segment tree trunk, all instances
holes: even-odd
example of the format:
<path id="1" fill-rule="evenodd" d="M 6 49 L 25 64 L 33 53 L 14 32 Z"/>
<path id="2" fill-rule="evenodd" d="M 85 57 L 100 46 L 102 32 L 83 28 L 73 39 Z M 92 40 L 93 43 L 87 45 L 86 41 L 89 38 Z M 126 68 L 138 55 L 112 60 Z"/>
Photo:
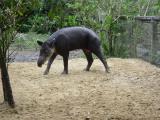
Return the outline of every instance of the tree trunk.
<path id="1" fill-rule="evenodd" d="M 4 102 L 7 102 L 8 103 L 10 107 L 14 108 L 15 106 L 14 99 L 12 93 L 12 89 L 11 88 L 9 76 L 6 64 L 5 60 L 2 60 L 0 64 L 1 68 L 1 74 L 2 80 L 3 90 L 4 98 Z"/>

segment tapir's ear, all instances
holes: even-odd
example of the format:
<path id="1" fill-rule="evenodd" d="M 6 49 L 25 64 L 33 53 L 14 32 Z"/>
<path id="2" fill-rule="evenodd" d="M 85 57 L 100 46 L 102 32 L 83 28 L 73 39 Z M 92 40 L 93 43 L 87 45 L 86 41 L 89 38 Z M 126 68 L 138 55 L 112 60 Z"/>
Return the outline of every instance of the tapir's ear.
<path id="1" fill-rule="evenodd" d="M 41 41 L 37 41 L 38 45 L 41 46 L 42 46 L 43 42 Z"/>

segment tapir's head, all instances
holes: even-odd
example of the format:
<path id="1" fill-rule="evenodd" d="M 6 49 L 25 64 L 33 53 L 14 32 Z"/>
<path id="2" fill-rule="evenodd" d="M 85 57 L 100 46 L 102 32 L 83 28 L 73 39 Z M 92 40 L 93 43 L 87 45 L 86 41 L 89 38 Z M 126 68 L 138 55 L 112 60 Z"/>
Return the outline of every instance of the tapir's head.
<path id="1" fill-rule="evenodd" d="M 38 67 L 42 67 L 42 66 L 51 56 L 55 51 L 54 41 L 50 42 L 46 41 L 46 42 L 37 41 L 38 45 L 42 48 L 40 48 L 40 52 L 39 57 L 37 63 Z"/>

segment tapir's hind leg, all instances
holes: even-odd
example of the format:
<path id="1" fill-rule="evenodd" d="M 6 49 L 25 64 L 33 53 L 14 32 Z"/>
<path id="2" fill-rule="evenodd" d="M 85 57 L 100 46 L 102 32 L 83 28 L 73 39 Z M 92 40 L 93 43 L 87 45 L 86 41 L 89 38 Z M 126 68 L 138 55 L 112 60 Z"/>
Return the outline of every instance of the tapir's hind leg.
<path id="1" fill-rule="evenodd" d="M 83 50 L 84 53 L 87 59 L 88 63 L 86 68 L 84 69 L 87 71 L 89 71 L 91 66 L 93 62 L 92 52 L 91 54 L 91 52 L 87 50 Z"/>
<path id="2" fill-rule="evenodd" d="M 103 64 L 105 68 L 106 72 L 109 72 L 109 68 L 107 63 L 104 57 L 100 48 L 96 48 L 98 49 L 94 49 L 93 52 L 101 61 Z"/>

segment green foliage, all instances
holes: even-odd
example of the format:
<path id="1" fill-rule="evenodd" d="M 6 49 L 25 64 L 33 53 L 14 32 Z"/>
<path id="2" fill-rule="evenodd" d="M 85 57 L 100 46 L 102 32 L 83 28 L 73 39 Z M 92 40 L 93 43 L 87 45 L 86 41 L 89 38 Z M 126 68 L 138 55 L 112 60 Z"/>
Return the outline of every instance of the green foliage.
<path id="1" fill-rule="evenodd" d="M 6 53 L 16 34 L 19 29 L 21 24 L 27 19 L 27 15 L 28 16 L 32 13 L 34 8 L 36 8 L 39 4 L 38 0 L 23 1 L 19 0 L 4 0 L 0 2 L 0 55 L 3 56 L 4 56 L 3 59 L 5 58 Z"/>
<path id="2" fill-rule="evenodd" d="M 107 56 L 109 52 L 109 45 L 106 39 L 106 31 L 103 31 L 99 32 L 99 35 L 101 42 L 104 54 L 106 55 L 104 56 Z"/>
<path id="3" fill-rule="evenodd" d="M 103 0 L 68 0 L 70 1 L 62 0 L 40 0 L 39 3 L 40 10 L 32 10 L 31 17 L 27 17 L 26 21 L 23 22 L 24 24 L 19 23 L 20 28 L 19 29 L 20 32 L 33 32 L 45 34 L 52 33 L 58 29 L 63 27 L 74 26 L 85 26 L 92 29 L 97 32 L 102 32 L 99 37 L 103 40 L 102 45 L 106 55 L 117 56 L 128 56 L 126 50 L 127 52 L 127 47 L 120 43 L 124 42 L 123 39 L 127 40 L 128 38 L 126 31 L 128 26 L 128 21 L 131 21 L 135 16 L 139 15 L 143 16 L 148 15 L 159 15 L 160 11 L 160 7 L 159 0 Z M 16 10 L 16 14 L 20 17 L 24 15 L 26 10 L 26 6 L 22 5 L 19 10 Z M 30 5 L 27 10 L 37 5 L 36 4 L 35 0 L 32 6 L 30 1 L 25 3 Z M 23 1 L 19 0 L 19 4 Z M 4 17 L 0 16 L 0 20 Z M 5 18 L 7 19 L 3 21 L 7 21 L 9 19 Z"/>
<path id="4" fill-rule="evenodd" d="M 52 25 L 52 21 L 49 20 L 48 17 L 44 16 L 36 15 L 31 19 L 29 20 L 32 22 L 32 26 L 31 31 L 33 31 L 39 33 L 46 33 L 51 29 Z"/>

